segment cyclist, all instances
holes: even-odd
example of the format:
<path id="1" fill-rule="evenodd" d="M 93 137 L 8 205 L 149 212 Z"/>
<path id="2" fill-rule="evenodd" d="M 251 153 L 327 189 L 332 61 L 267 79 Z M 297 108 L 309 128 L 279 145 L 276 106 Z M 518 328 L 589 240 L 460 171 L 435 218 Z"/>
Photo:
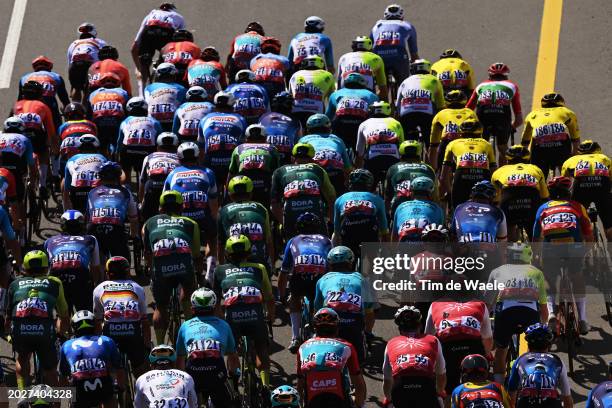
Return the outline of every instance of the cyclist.
<path id="1" fill-rule="evenodd" d="M 364 331 L 365 327 L 365 314 L 373 315 L 372 304 L 364 300 L 364 279 L 361 274 L 355 270 L 355 257 L 353 251 L 345 246 L 336 246 L 328 252 L 327 259 L 329 271 L 316 282 L 315 297 L 313 305 L 315 311 L 324 308 L 330 308 L 338 314 L 340 321 L 338 328 L 338 338 L 343 339 L 352 344 L 356 352 L 359 363 L 364 364 L 366 355 Z"/>
<path id="2" fill-rule="evenodd" d="M 310 56 L 318 56 L 323 59 L 325 68 L 332 74 L 334 73 L 334 60 L 332 43 L 330 37 L 323 33 L 325 26 L 325 21 L 321 18 L 317 16 L 310 16 L 304 20 L 304 32 L 296 34 L 292 39 L 289 45 L 288 58 L 292 65 L 292 71 L 295 72 L 301 67 L 304 59 Z"/>
<path id="3" fill-rule="evenodd" d="M 175 368 L 177 357 L 175 350 L 171 346 L 164 344 L 160 344 L 152 349 L 148 357 L 149 362 L 152 368 L 149 372 L 142 374 L 136 381 L 135 387 L 134 404 L 135 408 L 147 408 L 151 406 L 173 406 L 172 404 L 176 403 L 178 407 L 190 408 L 194 408 L 198 407 L 197 398 L 197 394 L 194 383 L 194 379 L 186 372 Z"/>
<path id="4" fill-rule="evenodd" d="M 247 261 L 251 253 L 251 242 L 245 235 L 232 235 L 226 242 L 225 249 L 227 264 L 219 265 L 215 270 L 212 285 L 217 298 L 223 296 L 223 305 L 225 313 L 225 319 L 229 324 L 236 340 L 245 335 L 253 339 L 257 358 L 256 364 L 259 371 L 262 384 L 267 389 L 270 384 L 270 365 L 268 332 L 263 320 L 274 321 L 274 311 L 275 305 L 268 273 L 264 265 Z M 268 316 L 264 318 L 264 306 Z"/>
<path id="5" fill-rule="evenodd" d="M 410 23 L 404 20 L 404 10 L 399 4 L 391 4 L 385 8 L 383 19 L 377 21 L 371 30 L 370 37 L 373 42 L 373 52 L 382 57 L 387 74 L 392 72 L 396 80 L 396 84 L 401 84 L 410 74 L 410 63 L 419 59 L 417 43 L 417 34 L 414 26 Z"/>
<path id="6" fill-rule="evenodd" d="M 355 347 L 350 343 L 338 338 L 338 330 L 340 323 L 340 318 L 334 310 L 329 308 L 322 308 L 313 317 L 315 336 L 302 344 L 299 349 L 297 365 L 298 389 L 305 408 L 319 408 L 331 406 L 345 408 L 353 406 L 362 407 L 365 401 L 366 393 L 366 386 L 357 357 Z M 354 389 L 354 400 L 349 394 L 352 385 Z"/>
<path id="7" fill-rule="evenodd" d="M 410 67 L 410 77 L 403 81 L 399 86 L 395 103 L 396 110 L 399 120 L 403 127 L 406 138 L 414 138 L 420 131 L 420 141 L 424 142 L 425 146 L 429 148 L 429 137 L 431 133 L 432 120 L 438 111 L 442 110 L 445 106 L 444 94 L 441 82 L 437 77 L 431 74 L 431 65 L 430 61 L 423 59 L 418 59 L 413 62 Z"/>
<path id="8" fill-rule="evenodd" d="M 364 242 L 385 242 L 389 240 L 389 229 L 383 198 L 374 193 L 375 186 L 374 177 L 370 171 L 363 169 L 355 169 L 348 176 L 348 191 L 337 198 L 334 207 L 334 216 L 333 220 L 334 228 L 332 239 L 335 245 L 341 244 L 349 248 L 359 257 L 361 253 L 360 245 Z"/>
<path id="9" fill-rule="evenodd" d="M 44 244 L 44 250 L 48 255 L 50 262 L 49 275 L 59 278 L 62 282 L 69 311 L 80 310 L 93 307 L 89 293 L 93 288 L 92 284 L 101 281 L 99 249 L 97 239 L 92 235 L 85 234 L 85 216 L 77 210 L 67 210 L 62 215 L 60 219 L 62 233 L 47 239 Z"/>
<path id="10" fill-rule="evenodd" d="M 177 108 L 185 101 L 186 89 L 177 82 L 178 71 L 174 65 L 170 63 L 162 63 L 155 68 L 154 82 L 146 87 L 143 94 L 148 106 L 148 115 L 159 121 L 164 131 L 171 131 L 172 129 L 174 116 Z"/>
<path id="11" fill-rule="evenodd" d="M 306 135 L 301 138 L 299 142 L 311 145 L 315 151 L 313 161 L 322 167 L 327 173 L 331 182 L 335 189 L 337 194 L 344 192 L 346 178 L 352 169 L 352 162 L 348 154 L 346 146 L 343 140 L 336 135 L 331 133 L 331 123 L 328 117 L 323 114 L 314 114 L 307 119 L 306 126 Z"/>
<path id="12" fill-rule="evenodd" d="M 272 408 L 300 408 L 300 399 L 298 391 L 294 388 L 288 385 L 282 385 L 273 390 L 271 394 L 271 399 L 270 403 Z"/>
<path id="13" fill-rule="evenodd" d="M 280 156 L 281 165 L 289 164 L 291 161 L 291 152 L 294 145 L 301 135 L 301 126 L 299 121 L 293 118 L 292 114 L 293 102 L 293 98 L 291 94 L 287 92 L 281 92 L 273 96 L 271 103 L 271 112 L 264 113 L 259 119 L 259 123 L 265 127 L 268 142 L 276 147 Z"/>
<path id="14" fill-rule="evenodd" d="M 237 35 L 232 41 L 227 59 L 225 68 L 231 84 L 234 80 L 237 73 L 241 70 L 248 69 L 250 65 L 250 60 L 261 52 L 261 43 L 266 38 L 264 29 L 260 22 L 253 21 L 247 24 L 243 34 Z"/>
<path id="15" fill-rule="evenodd" d="M 421 332 L 421 312 L 413 306 L 403 306 L 396 311 L 394 321 L 399 330 L 399 335 L 390 339 L 385 348 L 383 366 L 383 391 L 385 399 L 383 406 L 393 402 L 393 406 L 401 407 L 411 403 L 431 407 L 442 406 L 440 399 L 445 397 L 446 377 L 446 370 L 445 361 L 440 341 L 435 337 Z"/>
<path id="16" fill-rule="evenodd" d="M 261 53 L 252 58 L 248 68 L 255 74 L 255 81 L 263 86 L 266 90 L 269 97 L 281 92 L 285 91 L 288 78 L 287 76 L 290 69 L 290 61 L 285 57 L 280 55 L 281 43 L 277 38 L 271 37 L 266 37 L 261 44 Z"/>
<path id="17" fill-rule="evenodd" d="M 131 98 L 131 85 L 129 71 L 125 65 L 118 61 L 119 55 L 117 50 L 114 46 L 106 45 L 98 51 L 99 61 L 93 63 L 88 70 L 88 91 L 90 92 L 101 86 L 100 80 L 104 74 L 115 74 L 120 80 L 121 87 L 128 93 L 127 99 Z"/>
<path id="18" fill-rule="evenodd" d="M 179 166 L 179 160 L 176 152 L 179 141 L 175 133 L 168 132 L 163 132 L 157 136 L 157 151 L 146 156 L 143 162 L 139 180 L 139 196 L 141 219 L 147 220 L 158 213 L 159 198 L 163 190 L 163 186 L 167 177 L 175 168 Z"/>
<path id="19" fill-rule="evenodd" d="M 71 324 L 75 337 L 65 342 L 60 349 L 60 357 L 59 372 L 63 378 L 69 382 L 71 386 L 76 388 L 75 401 L 86 406 L 101 406 L 105 408 L 116 406 L 115 389 L 120 391 L 125 378 L 125 373 L 121 363 L 121 356 L 113 340 L 107 336 L 95 334 L 95 316 L 90 310 L 81 310 L 72 315 Z M 115 388 L 114 382 L 118 382 Z"/>
<path id="20" fill-rule="evenodd" d="M 434 182 L 429 178 L 425 176 L 419 176 L 409 181 L 408 193 L 410 198 L 398 204 L 393 212 L 394 216 L 393 220 L 392 239 L 393 242 L 413 241 L 419 241 L 423 230 L 427 225 L 434 224 L 443 224 L 445 219 L 444 211 L 438 204 L 431 200 L 434 189 Z"/>
<path id="21" fill-rule="evenodd" d="M 0 206 L 0 230 L 2 234 L 2 238 L 0 238 L 0 306 L 0 332 L 4 333 L 4 325 L 6 310 L 7 290 L 9 286 L 11 278 L 11 272 L 6 249 L 10 250 L 13 257 L 16 267 L 21 267 L 22 260 L 21 257 L 21 248 L 19 238 L 12 226 L 10 216 L 4 207 Z M 3 375 L 2 369 L 0 367 L 0 383 L 2 383 Z"/>
<path id="22" fill-rule="evenodd" d="M 223 66 L 220 62 L 220 57 L 218 52 L 215 47 L 210 46 L 204 48 L 201 53 L 200 58 L 192 60 L 188 65 L 186 74 L 187 78 L 187 82 L 190 87 L 196 86 L 200 86 L 204 88 L 207 94 L 209 101 L 212 101 L 215 94 L 223 89 L 227 88 L 227 82 L 225 70 Z"/>
<path id="23" fill-rule="evenodd" d="M 148 105 L 144 98 L 140 97 L 133 97 L 127 102 L 126 107 L 128 115 L 121 123 L 118 130 L 118 137 L 116 141 L 116 151 L 123 171 L 127 180 L 131 180 L 132 168 L 138 175 L 142 168 L 145 157 L 154 151 L 157 138 L 162 132 L 162 127 L 159 121 L 148 115 Z"/>
<path id="24" fill-rule="evenodd" d="M 88 100 L 92 116 L 93 121 L 96 125 L 98 130 L 97 134 L 101 144 L 101 149 L 103 152 L 116 151 L 115 143 L 118 131 L 120 131 L 120 125 L 125 117 L 125 107 L 128 100 L 128 93 L 120 87 L 120 80 L 118 76 L 112 73 L 103 73 L 98 81 L 100 87 L 91 93 Z"/>
<path id="25" fill-rule="evenodd" d="M 207 401 L 209 397 L 215 405 L 220 407 L 233 406 L 237 398 L 236 392 L 228 378 L 234 374 L 240 365 L 234 336 L 230 325 L 224 320 L 214 315 L 218 308 L 217 297 L 211 289 L 205 288 L 199 288 L 191 295 L 191 309 L 194 317 L 184 322 L 179 329 L 177 342 L 177 365 L 194 378 L 196 393 L 201 393 L 203 401 Z M 227 364 L 224 360 L 225 356 Z"/>
<path id="26" fill-rule="evenodd" d="M 612 363 L 609 363 L 608 366 L 609 373 L 608 374 L 608 380 L 601 383 L 594 387 L 590 392 L 587 398 L 586 408 L 610 408 L 612 405 Z"/>
<path id="27" fill-rule="evenodd" d="M 451 141 L 461 137 L 460 127 L 462 123 L 468 120 L 477 121 L 478 119 L 473 110 L 465 107 L 467 98 L 463 92 L 459 90 L 453 90 L 445 94 L 446 104 L 447 108 L 440 111 L 433 117 L 429 142 L 428 159 L 434 169 L 437 170 L 438 166 L 442 164 L 446 148 Z"/>
<path id="28" fill-rule="evenodd" d="M 474 90 L 465 107 L 475 110 L 484 128 L 483 137 L 487 140 L 493 135 L 499 151 L 499 161 L 501 165 L 505 164 L 505 154 L 511 133 L 523 123 L 522 112 L 519 89 L 516 83 L 508 79 L 509 67 L 500 61 L 490 65 L 488 69 L 488 79 L 478 85 Z M 512 121 L 512 111 L 515 115 Z"/>
<path id="29" fill-rule="evenodd" d="M 154 57 L 155 51 L 160 51 L 169 42 L 170 42 L 175 31 L 185 28 L 184 17 L 176 11 L 177 9 L 174 3 L 164 2 L 157 8 L 152 10 L 143 20 L 131 48 L 131 54 L 138 73 L 140 74 L 143 89 L 149 81 L 149 69 Z"/>
<path id="30" fill-rule="evenodd" d="M 100 144 L 96 136 L 88 134 L 79 137 L 78 144 L 79 153 L 71 157 L 66 163 L 64 178 L 62 182 L 63 198 L 63 204 L 66 209 L 75 209 L 85 214 L 87 206 L 87 195 L 91 189 L 100 184 L 100 179 L 99 172 L 101 167 L 107 160 L 103 155 L 98 153 Z"/>
<path id="31" fill-rule="evenodd" d="M 182 194 L 173 190 L 163 192 L 160 198 L 159 214 L 152 217 L 144 224 L 142 234 L 144 241 L 145 262 L 151 269 L 151 288 L 156 307 L 153 314 L 153 323 L 157 344 L 163 344 L 168 324 L 168 307 L 172 291 L 180 285 L 180 300 L 186 319 L 190 318 L 191 313 L 188 303 L 194 288 L 195 276 L 199 276 L 202 271 L 202 262 L 200 248 L 200 231 L 197 223 L 189 218 L 181 216 L 183 201 Z"/>
<path id="32" fill-rule="evenodd" d="M 147 314 L 147 304 L 144 289 L 130 278 L 130 263 L 125 257 L 116 256 L 108 259 L 105 266 L 107 279 L 99 284 L 93 291 L 93 311 L 96 323 L 96 331 L 110 337 L 115 342 L 121 353 L 126 354 L 136 377 L 146 372 L 146 361 L 147 349 L 151 343 L 151 332 Z"/>
<path id="33" fill-rule="evenodd" d="M 554 337 L 550 329 L 545 325 L 538 323 L 528 327 L 524 334 L 528 347 L 528 352 L 522 355 L 513 363 L 508 381 L 508 390 L 515 407 L 519 408 L 536 407 L 560 407 L 562 402 L 564 407 L 573 407 L 573 401 L 569 381 L 565 365 L 559 357 L 549 351 Z"/>
<path id="34" fill-rule="evenodd" d="M 107 45 L 105 41 L 97 37 L 97 32 L 96 28 L 92 23 L 84 22 L 78 28 L 77 33 L 80 37 L 71 43 L 67 51 L 68 69 L 69 80 L 71 85 L 70 98 L 76 102 L 85 102 L 81 99 L 86 95 L 86 91 L 88 83 L 88 72 L 89 68 L 93 63 L 98 61 L 98 53 L 101 48 Z"/>
<path id="35" fill-rule="evenodd" d="M 298 70 L 291 76 L 288 87 L 294 99 L 294 103 L 293 112 L 296 118 L 300 120 L 302 127 L 305 127 L 307 119 L 313 114 L 318 113 L 324 113 L 326 104 L 329 97 L 335 89 L 335 83 L 333 75 L 325 69 L 325 62 L 320 56 L 315 55 L 304 57 L 300 65 L 300 70 Z"/>
<path id="36" fill-rule="evenodd" d="M 261 115 L 269 110 L 269 101 L 266 89 L 261 85 L 255 82 L 255 72 L 245 69 L 237 72 L 235 78 L 235 82 L 227 87 L 225 92 L 232 94 L 235 100 L 234 105 L 234 111 L 244 117 L 248 124 L 252 124 L 256 123 Z"/>
<path id="37" fill-rule="evenodd" d="M 9 286 L 6 303 L 7 307 L 5 326 L 10 331 L 14 350 L 16 354 L 15 374 L 18 388 L 24 390 L 30 371 L 30 360 L 32 353 L 36 353 L 46 383 L 52 386 L 58 386 L 57 365 L 57 353 L 55 347 L 56 332 L 63 333 L 67 332 L 69 323 L 69 316 L 62 283 L 57 277 L 47 275 L 49 261 L 45 252 L 38 250 L 27 252 L 23 260 L 23 269 L 24 275 L 15 279 Z M 59 318 L 56 323 L 54 313 L 55 309 Z"/>
<path id="38" fill-rule="evenodd" d="M 196 142 L 198 137 L 198 131 L 200 122 L 205 116 L 213 111 L 214 105 L 207 101 L 207 94 L 203 87 L 197 86 L 193 86 L 186 91 L 185 102 L 178 107 L 174 115 L 172 132 L 176 134 L 181 142 L 189 141 Z"/>
<path id="39" fill-rule="evenodd" d="M 508 407 L 512 406 L 508 393 L 500 382 L 492 382 L 488 380 L 489 372 L 489 362 L 484 355 L 477 354 L 472 354 L 465 357 L 461 363 L 461 383 L 453 390 L 451 398 L 451 408 L 464 408 L 478 406 L 487 406 Z"/>
<path id="40" fill-rule="evenodd" d="M 578 201 L 586 208 L 593 202 L 595 206 L 606 232 L 606 236 L 612 238 L 612 214 L 610 211 L 610 170 L 612 163 L 609 157 L 602 153 L 601 147 L 598 143 L 591 140 L 586 140 L 579 144 L 578 151 L 579 154 L 570 158 L 563 163 L 561 175 L 573 178 L 572 199 Z"/>
<path id="41" fill-rule="evenodd" d="M 187 67 L 193 60 L 198 59 L 201 55 L 201 50 L 194 42 L 193 34 L 189 31 L 185 29 L 177 29 L 172 36 L 172 41 L 166 44 L 160 51 L 160 62 L 172 63 L 178 69 L 177 82 L 180 82 L 184 87 L 186 84 L 186 71 Z"/>
<path id="42" fill-rule="evenodd" d="M 487 292 L 489 304 L 493 306 L 495 323 L 493 334 L 495 345 L 495 362 L 494 369 L 495 381 L 502 383 L 505 375 L 507 353 L 513 335 L 522 333 L 526 327 L 541 321 L 546 322 L 548 318 L 546 282 L 542 271 L 531 265 L 533 252 L 529 245 L 518 242 L 507 246 L 508 258 L 508 263 L 497 268 L 492 271 L 488 281 L 492 283 L 497 282 L 505 283 L 504 289 Z"/>
<path id="43" fill-rule="evenodd" d="M 288 288 L 290 296 L 288 300 L 292 334 L 291 344 L 287 347 L 291 353 L 295 354 L 304 340 L 301 336 L 300 330 L 306 322 L 302 322 L 302 301 L 306 297 L 310 306 L 314 304 L 317 282 L 328 270 L 327 255 L 332 247 L 332 241 L 326 236 L 321 234 L 323 226 L 321 218 L 315 214 L 306 211 L 298 217 L 296 223 L 296 235 L 289 239 L 285 248 L 278 282 L 279 298 L 286 299 L 287 282 L 289 282 Z"/>
<path id="44" fill-rule="evenodd" d="M 65 170 L 66 161 L 79 152 L 78 144 L 78 140 L 80 136 L 87 134 L 97 135 L 98 131 L 95 123 L 87 119 L 84 106 L 78 102 L 72 102 L 65 106 L 63 114 L 65 121 L 58 129 L 58 134 L 61 141 L 59 161 L 59 166 L 55 161 L 53 164 L 53 172 L 56 166 L 59 170 L 59 174 L 63 175 Z"/>
<path id="45" fill-rule="evenodd" d="M 226 183 L 231 156 L 235 147 L 239 145 L 247 127 L 246 120 L 240 115 L 233 112 L 233 107 L 235 100 L 232 94 L 224 92 L 218 92 L 214 98 L 215 112 L 209 114 L 200 121 L 198 131 L 198 145 L 202 148 L 204 155 L 203 164 L 213 170 L 216 177 L 217 185 L 222 187 Z"/>
<path id="46" fill-rule="evenodd" d="M 383 181 L 385 175 L 390 166 L 399 160 L 399 147 L 404 141 L 404 133 L 400 122 L 391 117 L 391 107 L 386 101 L 379 101 L 371 104 L 368 108 L 369 118 L 360 124 L 357 131 L 356 152 L 356 167 L 363 167 L 371 171 L 374 175 L 376 184 Z"/>
<path id="47" fill-rule="evenodd" d="M 460 90 L 466 97 L 471 94 L 475 87 L 473 70 L 469 63 L 463 58 L 459 51 L 455 49 L 447 49 L 442 52 L 439 60 L 432 65 L 432 74 L 437 76 L 443 86 L 445 94 L 453 90 Z"/>
<path id="48" fill-rule="evenodd" d="M 353 52 L 347 53 L 340 57 L 338 64 L 338 88 L 345 88 L 345 81 L 349 74 L 356 73 L 363 75 L 366 81 L 366 88 L 373 92 L 377 93 L 381 100 L 387 100 L 387 89 L 385 67 L 383 60 L 379 55 L 372 52 L 372 40 L 367 36 L 357 36 L 352 42 L 351 47 Z"/>
<path id="49" fill-rule="evenodd" d="M 495 156 L 491 144 L 482 138 L 482 126 L 478 121 L 466 120 L 460 126 L 461 138 L 451 141 L 446 148 L 441 172 L 439 177 L 441 188 L 441 192 L 444 196 L 451 192 L 451 199 L 452 207 L 456 207 L 460 204 L 468 200 L 471 189 L 477 182 L 490 179 L 490 175 L 497 167 Z M 451 185 L 451 174 L 453 166 L 455 170 Z"/>

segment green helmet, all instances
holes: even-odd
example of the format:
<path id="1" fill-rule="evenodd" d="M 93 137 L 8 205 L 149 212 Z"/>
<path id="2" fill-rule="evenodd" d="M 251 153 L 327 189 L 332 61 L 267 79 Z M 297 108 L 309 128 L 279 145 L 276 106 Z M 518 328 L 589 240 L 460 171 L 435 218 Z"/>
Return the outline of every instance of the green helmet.
<path id="1" fill-rule="evenodd" d="M 401 157 L 408 158 L 420 158 L 422 153 L 422 145 L 419 141 L 415 140 L 406 140 L 400 144 L 399 149 L 399 153 Z"/>
<path id="2" fill-rule="evenodd" d="M 23 266 L 24 270 L 28 270 L 35 269 L 33 270 L 48 268 L 49 264 L 49 260 L 46 252 L 39 250 L 34 250 L 27 253 L 24 257 L 23 262 Z"/>
<path id="3" fill-rule="evenodd" d="M 374 184 L 374 177 L 372 173 L 368 170 L 359 168 L 352 171 L 349 175 L 348 179 L 349 189 L 351 189 L 358 186 L 366 188 L 367 190 L 371 189 Z"/>
<path id="4" fill-rule="evenodd" d="M 508 246 L 508 256 L 510 263 L 519 263 L 530 264 L 532 260 L 533 252 L 531 246 L 527 244 L 521 242 L 517 242 Z"/>
<path id="5" fill-rule="evenodd" d="M 352 47 L 353 51 L 371 51 L 372 49 L 372 40 L 367 36 L 357 36 L 356 38 L 352 40 Z"/>
<path id="6" fill-rule="evenodd" d="M 229 194 L 237 194 L 252 193 L 253 189 L 253 184 L 252 180 L 248 177 L 243 175 L 239 175 L 233 177 L 228 184 L 228 190 Z"/>
<path id="7" fill-rule="evenodd" d="M 160 199 L 160 207 L 164 208 L 169 205 L 173 205 L 182 206 L 183 204 L 183 197 L 181 193 L 175 190 L 167 190 L 161 194 Z"/>
<path id="8" fill-rule="evenodd" d="M 355 259 L 353 251 L 349 248 L 345 246 L 336 246 L 330 250 L 327 256 L 327 261 L 329 266 L 333 265 L 346 263 L 352 265 Z"/>
<path id="9" fill-rule="evenodd" d="M 251 243 L 248 237 L 244 235 L 240 234 L 241 235 L 233 235 L 228 238 L 225 245 L 225 252 L 229 255 L 251 254 Z"/>
<path id="10" fill-rule="evenodd" d="M 192 295 L 190 300 L 192 309 L 197 310 L 211 311 L 216 307 L 217 301 L 217 297 L 215 293 L 210 288 L 203 287 L 194 291 Z"/>
<path id="11" fill-rule="evenodd" d="M 310 144 L 306 143 L 299 143 L 295 144 L 292 150 L 292 156 L 299 158 L 308 158 L 312 159 L 315 155 L 315 151 L 314 147 Z"/>
<path id="12" fill-rule="evenodd" d="M 331 129 L 331 121 L 326 115 L 322 114 L 314 114 L 309 117 L 306 123 L 306 127 L 308 131 L 315 129 Z"/>
<path id="13" fill-rule="evenodd" d="M 434 182 L 428 177 L 421 176 L 417 177 L 410 182 L 410 192 L 420 192 L 430 194 L 434 191 Z"/>
<path id="14" fill-rule="evenodd" d="M 351 72 L 353 73 L 348 74 L 344 80 L 343 83 L 345 87 L 350 88 L 366 88 L 368 87 L 368 83 L 366 78 L 361 74 L 356 72 Z"/>

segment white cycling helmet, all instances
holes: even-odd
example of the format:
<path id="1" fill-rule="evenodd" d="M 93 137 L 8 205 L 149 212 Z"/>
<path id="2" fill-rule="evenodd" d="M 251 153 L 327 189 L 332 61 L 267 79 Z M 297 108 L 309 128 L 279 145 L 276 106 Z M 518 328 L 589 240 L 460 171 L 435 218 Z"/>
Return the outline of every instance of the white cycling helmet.
<path id="1" fill-rule="evenodd" d="M 243 69 L 243 70 L 238 71 L 235 76 L 235 81 L 236 83 L 247 82 L 253 82 L 255 79 L 255 73 L 252 71 L 247 69 Z"/>
<path id="2" fill-rule="evenodd" d="M 23 133 L 25 130 L 25 124 L 23 120 L 19 117 L 17 116 L 13 116 L 8 118 L 4 121 L 4 125 L 3 128 L 4 132 L 8 132 Z"/>
<path id="3" fill-rule="evenodd" d="M 77 34 L 89 34 L 93 36 L 94 38 L 97 37 L 97 31 L 95 25 L 91 23 L 87 22 L 83 22 L 78 28 Z"/>
<path id="4" fill-rule="evenodd" d="M 87 310 L 79 310 L 72 316 L 71 321 L 74 331 L 85 328 L 95 328 L 95 316 L 91 311 Z"/>
<path id="5" fill-rule="evenodd" d="M 258 124 L 253 124 L 247 127 L 246 132 L 245 130 L 245 135 L 247 139 L 256 138 L 261 138 L 265 139 L 267 135 L 267 133 L 266 129 L 263 125 L 256 123 Z"/>
<path id="6" fill-rule="evenodd" d="M 217 301 L 217 297 L 213 290 L 203 287 L 193 292 L 191 299 L 191 305 L 193 309 L 208 310 L 212 310 L 216 307 Z"/>
<path id="7" fill-rule="evenodd" d="M 224 106 L 230 108 L 232 108 L 235 102 L 235 98 L 233 94 L 226 92 L 221 91 L 221 92 L 216 93 L 214 97 L 214 104 L 217 106 Z"/>
<path id="8" fill-rule="evenodd" d="M 404 9 L 398 4 L 392 4 L 388 6 L 387 6 L 384 12 L 384 19 L 389 20 L 403 20 L 404 16 Z"/>
<path id="9" fill-rule="evenodd" d="M 304 27 L 307 28 L 311 28 L 319 31 L 323 31 L 325 27 L 325 21 L 321 18 L 317 16 L 311 16 L 307 18 L 306 18 L 304 22 Z"/>
<path id="10" fill-rule="evenodd" d="M 99 148 L 100 144 L 99 140 L 95 135 L 91 134 L 82 134 L 78 139 L 78 144 L 79 148 L 83 148 L 87 147 L 94 148 Z"/>
<path id="11" fill-rule="evenodd" d="M 148 110 L 148 105 L 146 101 L 143 97 L 138 96 L 130 98 L 126 104 L 126 109 L 128 113 L 131 113 L 134 109 L 146 111 Z"/>
<path id="12" fill-rule="evenodd" d="M 186 95 L 186 101 L 191 101 L 189 100 L 201 98 L 202 99 L 206 99 L 207 95 L 206 91 L 203 87 L 199 86 L 192 86 L 187 90 Z"/>
<path id="13" fill-rule="evenodd" d="M 181 160 L 187 159 L 188 160 L 194 160 L 198 158 L 199 154 L 199 148 L 197 144 L 193 142 L 184 142 L 179 145 L 177 152 L 177 157 Z"/>
<path id="14" fill-rule="evenodd" d="M 179 144 L 179 140 L 176 134 L 172 132 L 162 132 L 157 136 L 156 143 L 159 146 L 178 146 Z"/>
<path id="15" fill-rule="evenodd" d="M 158 65 L 155 71 L 156 77 L 160 77 L 175 76 L 178 74 L 178 71 L 174 64 L 165 62 Z"/>

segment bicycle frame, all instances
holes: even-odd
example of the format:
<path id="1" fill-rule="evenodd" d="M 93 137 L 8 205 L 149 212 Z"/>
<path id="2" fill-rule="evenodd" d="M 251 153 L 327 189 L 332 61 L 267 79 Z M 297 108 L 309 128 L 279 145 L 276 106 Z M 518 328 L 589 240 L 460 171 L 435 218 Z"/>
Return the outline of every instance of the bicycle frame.
<path id="1" fill-rule="evenodd" d="M 574 371 L 574 360 L 577 356 L 577 347 L 581 343 L 578 325 L 577 312 L 577 308 L 573 291 L 573 285 L 568 275 L 568 266 L 564 263 L 561 267 L 561 277 L 560 288 L 562 292 L 565 287 L 565 294 L 561 293 L 559 301 L 559 334 L 566 343 L 568 356 L 568 371 L 569 375 L 573 375 Z"/>
<path id="2" fill-rule="evenodd" d="M 257 373 L 256 362 L 256 356 L 254 344 L 254 340 L 246 336 L 242 336 L 240 339 L 238 350 L 241 362 L 241 379 L 239 383 L 242 387 L 242 401 L 241 406 L 243 407 L 258 408 L 263 406 L 261 399 L 263 385 Z"/>
<path id="3" fill-rule="evenodd" d="M 172 292 L 169 308 L 170 315 L 169 316 L 168 330 L 167 331 L 169 339 L 169 343 L 175 345 L 177 339 L 178 333 L 181 323 L 181 314 L 179 294 L 179 288 L 175 287 Z"/>

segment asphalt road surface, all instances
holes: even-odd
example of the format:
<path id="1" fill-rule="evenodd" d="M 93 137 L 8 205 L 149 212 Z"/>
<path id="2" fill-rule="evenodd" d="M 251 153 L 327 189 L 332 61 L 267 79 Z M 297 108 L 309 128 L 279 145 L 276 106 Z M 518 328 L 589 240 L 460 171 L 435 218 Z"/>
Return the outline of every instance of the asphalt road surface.
<path id="1" fill-rule="evenodd" d="M 543 1 L 523 0 L 508 0 L 504 2 L 481 0 L 467 0 L 460 2 L 431 0 L 403 2 L 407 18 L 418 30 L 419 55 L 434 61 L 443 49 L 458 48 L 475 69 L 477 80 L 484 80 L 488 64 L 501 59 L 511 67 L 511 78 L 519 84 L 524 114 L 531 110 Z M 348 0 L 325 1 L 319 0 L 288 1 L 284 0 L 261 0 L 257 1 L 225 0 L 192 1 L 176 0 L 177 5 L 200 46 L 215 45 L 225 59 L 231 39 L 243 30 L 249 21 L 258 20 L 264 25 L 267 34 L 277 36 L 286 47 L 293 35 L 301 30 L 304 18 L 310 15 L 318 15 L 326 20 L 326 33 L 332 38 L 336 62 L 343 53 L 350 51 L 350 41 L 354 36 L 368 33 L 372 25 L 382 14 L 386 3 L 380 1 Z M 593 138 L 600 141 L 608 153 L 612 151 L 609 134 L 612 124 L 612 117 L 609 113 L 612 102 L 611 49 L 609 45 L 612 4 L 607 0 L 565 1 L 562 20 L 557 70 L 556 89 L 563 93 L 568 104 L 578 115 L 583 138 Z M 17 93 L 16 85 L 20 75 L 30 70 L 30 62 L 36 55 L 47 54 L 55 63 L 55 70 L 67 77 L 65 54 L 69 43 L 76 38 L 76 27 L 83 21 L 94 22 L 101 37 L 118 48 L 121 60 L 133 69 L 129 49 L 143 16 L 159 2 L 155 1 L 91 0 L 72 1 L 64 0 L 29 0 L 27 7 L 13 71 L 11 89 L 0 89 L 0 110 L 8 113 Z M 592 331 L 585 336 L 572 386 L 575 401 L 582 407 L 590 387 L 604 379 L 607 363 L 612 360 L 612 330 L 602 318 L 604 311 L 601 296 L 589 296 L 588 316 L 592 324 Z M 364 367 L 368 389 L 368 406 L 376 407 L 381 395 L 381 369 L 384 341 L 396 334 L 392 321 L 393 305 L 383 305 L 374 332 L 380 338 Z M 295 382 L 295 357 L 285 350 L 290 337 L 287 314 L 279 311 L 274 330 L 272 381 L 276 385 Z M 0 52 L 2 52 L 14 1 L 6 0 L 0 4 Z M 6 343 L 0 343 L 0 354 L 11 369 L 12 352 Z M 57 224 L 45 223 L 44 235 L 56 233 Z"/>

